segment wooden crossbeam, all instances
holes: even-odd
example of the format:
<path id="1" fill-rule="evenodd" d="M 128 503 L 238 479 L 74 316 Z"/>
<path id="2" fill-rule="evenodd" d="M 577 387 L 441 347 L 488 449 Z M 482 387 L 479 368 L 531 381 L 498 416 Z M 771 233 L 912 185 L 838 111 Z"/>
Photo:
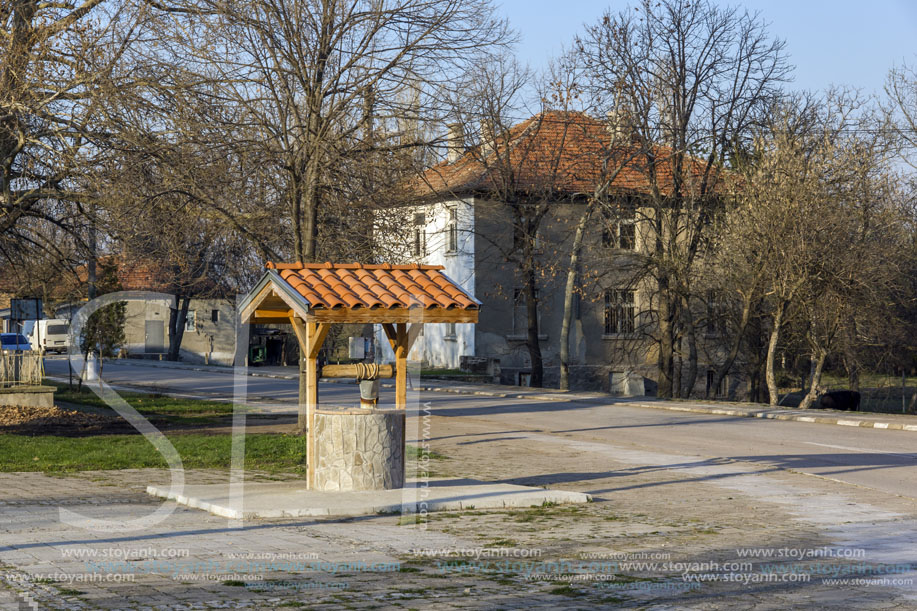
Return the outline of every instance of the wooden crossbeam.
<path id="1" fill-rule="evenodd" d="M 343 365 L 327 365 L 320 369 L 320 377 L 327 378 L 358 378 L 360 374 L 360 367 L 356 364 L 345 364 Z M 378 376 L 384 378 L 390 378 L 395 376 L 395 368 L 389 364 L 383 364 L 378 366 Z"/>
<path id="2" fill-rule="evenodd" d="M 309 319 L 318 322 L 391 324 L 420 322 L 429 323 L 478 323 L 478 310 L 432 308 L 420 310 L 416 308 L 399 308 L 385 309 L 379 308 L 335 309 L 314 308 L 309 311 Z"/>
<path id="3" fill-rule="evenodd" d="M 406 348 L 408 352 L 409 352 L 420 333 L 423 327 L 423 323 L 414 323 L 409 327 L 407 335 L 407 340 Z"/>

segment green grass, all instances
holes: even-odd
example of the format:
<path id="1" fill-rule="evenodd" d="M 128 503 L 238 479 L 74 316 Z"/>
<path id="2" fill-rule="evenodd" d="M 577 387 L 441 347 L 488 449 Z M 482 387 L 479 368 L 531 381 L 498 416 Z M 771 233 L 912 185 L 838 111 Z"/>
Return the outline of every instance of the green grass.
<path id="1" fill-rule="evenodd" d="M 32 436 L 5 434 L 0 437 L 0 471 L 36 471 L 49 473 L 91 470 L 112 470 L 134 468 L 164 468 L 168 466 L 161 454 L 142 435 L 104 435 L 84 437 Z M 296 435 L 246 434 L 245 439 L 245 468 L 253 471 L 305 473 L 305 437 Z M 231 435 L 182 434 L 167 436 L 181 457 L 185 468 L 213 468 L 228 469 L 231 465 Z"/>
<path id="2" fill-rule="evenodd" d="M 419 460 L 426 454 L 429 459 L 434 460 L 443 460 L 449 458 L 446 456 L 431 450 L 425 452 L 422 448 L 408 444 L 405 449 L 406 458 L 413 458 Z"/>
<path id="3" fill-rule="evenodd" d="M 139 412 L 147 414 L 153 413 L 165 416 L 193 416 L 233 414 L 233 404 L 227 403 L 171 397 L 159 394 L 131 393 L 120 392 L 119 396 Z M 54 400 L 103 408 L 110 407 L 85 384 L 80 392 L 75 385 L 69 389 L 67 384 L 45 381 L 44 384 L 56 387 Z"/>
<path id="4" fill-rule="evenodd" d="M 550 590 L 550 594 L 555 595 L 560 595 L 564 596 L 573 597 L 579 596 L 583 593 L 573 588 L 567 584 L 565 584 L 558 587 L 554 588 Z"/>

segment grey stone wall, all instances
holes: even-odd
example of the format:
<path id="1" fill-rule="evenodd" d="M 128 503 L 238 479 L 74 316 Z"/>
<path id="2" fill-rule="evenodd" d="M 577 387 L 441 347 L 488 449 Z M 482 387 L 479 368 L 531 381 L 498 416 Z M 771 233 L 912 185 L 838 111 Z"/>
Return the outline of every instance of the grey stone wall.
<path id="1" fill-rule="evenodd" d="M 390 489 L 401 488 L 404 483 L 404 455 L 405 411 L 358 409 L 322 409 L 315 412 L 315 450 L 314 489 L 322 491 L 349 491 Z"/>

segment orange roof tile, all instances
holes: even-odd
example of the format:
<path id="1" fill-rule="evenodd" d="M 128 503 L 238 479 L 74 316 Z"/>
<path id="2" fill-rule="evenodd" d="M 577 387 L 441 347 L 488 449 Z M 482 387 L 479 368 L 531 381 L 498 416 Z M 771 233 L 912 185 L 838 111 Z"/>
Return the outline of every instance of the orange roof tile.
<path id="1" fill-rule="evenodd" d="M 453 163 L 444 162 L 433 166 L 408 187 L 413 197 L 424 198 L 450 193 L 489 192 L 510 186 L 520 192 L 551 192 L 572 194 L 593 192 L 601 178 L 609 140 L 607 123 L 579 112 L 548 111 L 530 118 L 512 127 L 503 135 L 497 137 L 497 147 L 507 159 L 499 163 L 490 152 L 488 163 L 481 162 L 479 150 L 470 150 Z M 623 145 L 610 153 L 614 157 L 607 167 L 623 166 L 611 185 L 612 190 L 641 193 L 649 193 L 648 156 L 645 152 L 637 153 L 636 146 Z M 656 182 L 664 194 L 672 189 L 671 149 L 655 145 L 651 152 L 655 159 Z M 688 156 L 689 171 L 697 183 L 705 170 L 703 160 Z M 511 185 L 503 184 L 507 181 L 506 172 L 501 166 L 512 170 Z"/>
<path id="2" fill-rule="evenodd" d="M 456 309 L 478 309 L 481 304 L 442 273 L 443 267 L 417 264 L 405 265 L 377 264 L 287 263 L 267 262 L 266 267 L 275 271 L 314 308 L 340 309 L 375 308 L 409 308 L 414 307 Z"/>

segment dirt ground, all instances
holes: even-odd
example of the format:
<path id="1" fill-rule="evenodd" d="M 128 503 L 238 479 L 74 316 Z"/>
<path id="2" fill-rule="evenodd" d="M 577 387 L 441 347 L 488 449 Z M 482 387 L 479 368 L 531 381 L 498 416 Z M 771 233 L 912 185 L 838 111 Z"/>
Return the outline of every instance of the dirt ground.
<path id="1" fill-rule="evenodd" d="M 109 409 L 60 402 L 52 408 L 32 407 L 0 407 L 0 433 L 26 435 L 73 436 L 139 434 L 135 428 Z M 232 415 L 215 415 L 206 417 L 206 421 L 184 422 L 179 418 L 149 416 L 150 421 L 161 430 L 174 434 L 194 433 L 219 435 L 232 433 Z M 248 432 L 281 434 L 295 433 L 297 418 L 293 415 L 247 415 Z"/>
<path id="2" fill-rule="evenodd" d="M 715 480 L 661 467 L 629 464 L 563 444 L 533 444 L 531 440 L 495 432 L 472 419 L 433 417 L 431 448 L 436 454 L 429 464 L 437 477 L 460 477 L 589 492 L 595 501 L 584 505 L 534 507 L 526 509 L 430 513 L 418 522 L 405 523 L 403 517 L 373 516 L 364 521 L 330 520 L 324 523 L 340 547 L 365 545 L 404 563 L 398 575 L 350 574 L 348 589 L 310 592 L 305 603 L 310 608 L 405 608 L 409 609 L 510 608 L 781 609 L 915 609 L 917 600 L 885 587 L 840 588 L 821 579 L 766 581 L 771 574 L 795 575 L 798 558 L 768 559 L 739 557 L 746 548 L 812 550 L 837 547 L 838 543 L 824 530 L 792 513 L 784 503 L 770 502 L 717 485 Z M 84 434 L 126 432 L 118 421 L 102 414 L 57 409 L 42 413 L 26 410 L 5 411 L 0 426 L 2 432 Z M 146 470 L 140 478 L 135 471 L 84 472 L 66 477 L 135 493 L 139 499 L 146 485 L 168 482 L 167 471 Z M 769 485 L 804 486 L 811 496 L 837 497 L 837 483 L 787 471 L 766 474 Z M 916 513 L 911 500 L 871 490 L 859 490 L 856 500 L 913 519 Z M 295 416 L 248 417 L 257 432 L 289 433 L 295 430 Z M 229 416 L 204 424 L 177 426 L 172 432 L 229 433 Z M 262 592 L 236 587 L 234 605 L 260 609 Z M 187 483 L 225 482 L 225 471 L 187 472 Z M 447 549 L 422 549 L 436 535 L 453 542 Z M 855 565 L 857 559 L 831 559 L 834 568 Z M 735 574 L 744 581 L 723 581 L 728 574 Z M 345 575 L 316 576 L 331 582 Z"/>

